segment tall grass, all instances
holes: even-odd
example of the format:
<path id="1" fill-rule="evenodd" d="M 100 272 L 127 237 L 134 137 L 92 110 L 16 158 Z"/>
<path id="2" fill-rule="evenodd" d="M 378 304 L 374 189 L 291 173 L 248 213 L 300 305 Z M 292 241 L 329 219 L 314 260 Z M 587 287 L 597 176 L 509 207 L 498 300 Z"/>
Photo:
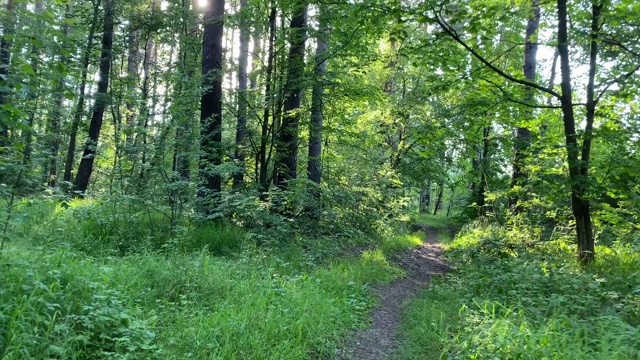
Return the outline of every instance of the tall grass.
<path id="1" fill-rule="evenodd" d="M 640 353 L 640 251 L 632 247 L 598 248 L 599 259 L 590 268 L 579 268 L 575 263 L 573 246 L 560 242 L 541 244 L 536 242 L 534 236 L 523 229 L 509 230 L 493 226 L 476 226 L 469 228 L 453 242 L 447 254 L 456 271 L 434 285 L 408 305 L 402 332 L 404 341 L 398 354 L 399 359 L 432 359 L 441 358 L 470 359 L 638 359 Z"/>
<path id="2" fill-rule="evenodd" d="M 47 358 L 82 359 L 274 359 L 335 358 L 353 329 L 367 325 L 369 312 L 376 300 L 369 288 L 370 284 L 390 281 L 403 273 L 386 259 L 388 253 L 416 245 L 421 239 L 410 236 L 401 236 L 374 242 L 362 238 L 354 243 L 367 245 L 362 253 L 346 251 L 345 247 L 325 239 L 294 238 L 279 248 L 261 248 L 251 242 L 251 235 L 229 223 L 185 223 L 175 230 L 163 227 L 161 216 L 132 205 L 124 207 L 93 201 L 78 201 L 62 205 L 53 203 L 24 205 L 24 215 L 15 222 L 8 251 L 0 256 L 0 343 L 0 359 Z"/>

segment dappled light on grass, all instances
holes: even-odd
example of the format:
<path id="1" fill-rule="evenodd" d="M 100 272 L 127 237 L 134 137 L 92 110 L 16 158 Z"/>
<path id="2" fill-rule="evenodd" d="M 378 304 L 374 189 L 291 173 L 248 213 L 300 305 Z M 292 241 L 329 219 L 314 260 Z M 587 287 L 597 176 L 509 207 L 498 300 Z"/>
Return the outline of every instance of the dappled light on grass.
<path id="1" fill-rule="evenodd" d="M 492 225 L 480 226 L 468 226 L 448 249 L 449 260 L 456 270 L 410 303 L 405 316 L 404 339 L 399 352 L 400 359 L 436 359 L 442 356 L 450 358 L 550 359 L 633 359 L 640 356 L 640 265 L 637 249 L 630 246 L 619 246 L 599 249 L 599 259 L 587 268 L 580 268 L 574 261 L 574 249 L 560 241 L 533 245 L 530 235 Z"/>
<path id="2" fill-rule="evenodd" d="M 396 236 L 384 239 L 381 245 L 382 250 L 385 252 L 392 252 L 404 250 L 416 247 L 422 244 L 424 236 L 423 234 L 413 234 L 409 235 Z"/>

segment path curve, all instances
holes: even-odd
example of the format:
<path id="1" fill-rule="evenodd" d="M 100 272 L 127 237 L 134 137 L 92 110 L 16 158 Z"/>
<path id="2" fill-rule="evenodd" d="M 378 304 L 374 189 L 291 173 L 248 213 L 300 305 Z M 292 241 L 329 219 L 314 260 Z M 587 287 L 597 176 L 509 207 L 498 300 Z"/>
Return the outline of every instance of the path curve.
<path id="1" fill-rule="evenodd" d="M 347 350 L 341 355 L 341 359 L 366 360 L 373 360 L 386 359 L 393 351 L 397 344 L 397 331 L 400 323 L 403 306 L 407 299 L 415 295 L 420 290 L 425 288 L 433 276 L 438 276 L 448 271 L 449 267 L 441 257 L 443 250 L 442 246 L 437 242 L 437 230 L 424 226 L 415 226 L 416 230 L 424 231 L 426 235 L 426 241 L 421 245 L 411 250 L 396 254 L 391 260 L 407 272 L 407 276 L 386 285 L 375 288 L 375 292 L 380 296 L 380 305 L 373 310 L 373 324 L 367 329 L 361 330 L 356 333 L 355 342 L 351 349 Z"/>

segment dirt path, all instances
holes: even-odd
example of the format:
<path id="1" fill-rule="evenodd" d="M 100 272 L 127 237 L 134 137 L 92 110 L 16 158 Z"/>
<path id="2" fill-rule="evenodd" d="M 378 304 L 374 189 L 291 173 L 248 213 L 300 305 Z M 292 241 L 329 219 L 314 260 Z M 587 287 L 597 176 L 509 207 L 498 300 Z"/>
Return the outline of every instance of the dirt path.
<path id="1" fill-rule="evenodd" d="M 407 276 L 392 283 L 375 289 L 380 297 L 380 304 L 373 312 L 373 322 L 371 327 L 357 332 L 355 343 L 352 349 L 346 351 L 341 355 L 341 359 L 368 360 L 387 359 L 396 346 L 397 329 L 400 323 L 404 302 L 419 291 L 427 286 L 432 276 L 440 275 L 448 270 L 448 266 L 441 256 L 443 249 L 437 242 L 436 230 L 422 226 L 418 228 L 426 232 L 426 240 L 421 246 L 406 252 L 399 253 L 391 260 L 407 271 Z"/>

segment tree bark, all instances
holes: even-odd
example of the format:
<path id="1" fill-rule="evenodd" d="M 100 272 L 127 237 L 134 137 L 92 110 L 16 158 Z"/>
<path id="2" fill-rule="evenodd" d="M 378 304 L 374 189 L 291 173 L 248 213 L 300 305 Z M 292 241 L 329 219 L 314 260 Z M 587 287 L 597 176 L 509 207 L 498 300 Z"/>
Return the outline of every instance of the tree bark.
<path id="1" fill-rule="evenodd" d="M 306 37 L 307 4 L 302 0 L 297 2 L 293 17 L 290 26 L 290 47 L 288 59 L 288 73 L 285 88 L 286 97 L 284 105 L 284 114 L 279 131 L 278 141 L 276 145 L 275 183 L 282 189 L 286 189 L 288 181 L 297 178 L 297 161 L 299 130 L 301 99 L 304 86 L 304 57 Z"/>
<path id="2" fill-rule="evenodd" d="M 580 160 L 580 150 L 577 139 L 574 110 L 572 102 L 573 89 L 571 84 L 570 61 L 568 43 L 568 37 L 567 0 L 557 0 L 558 14 L 558 50 L 560 58 L 561 75 L 562 79 L 561 86 L 561 104 L 563 112 L 563 120 L 567 155 L 568 159 L 571 188 L 572 211 L 574 215 L 578 248 L 578 260 L 584 264 L 591 262 L 595 255 L 595 247 L 590 214 L 590 204 L 587 197 L 588 183 L 588 173 L 591 130 L 593 123 L 589 124 L 590 110 L 595 108 L 595 102 L 593 98 L 593 79 L 595 75 L 597 55 L 597 36 L 599 28 L 599 18 L 602 7 L 594 4 L 593 11 L 590 56 L 590 69 L 588 90 L 587 121 L 584 143 L 582 151 L 587 157 Z"/>
<path id="3" fill-rule="evenodd" d="M 434 208 L 433 216 L 437 215 L 437 213 L 441 206 L 443 197 L 444 189 L 444 183 L 443 185 L 442 183 L 438 185 L 438 189 L 439 189 Z"/>
<path id="4" fill-rule="evenodd" d="M 214 212 L 221 189 L 221 177 L 213 167 L 222 164 L 221 134 L 222 120 L 222 83 L 223 79 L 222 68 L 223 55 L 222 50 L 224 15 L 225 0 L 208 0 L 204 16 L 204 26 L 202 67 L 203 81 L 203 93 L 201 99 L 201 132 L 200 173 L 202 184 L 198 192 L 198 197 L 203 201 L 204 213 L 209 216 Z"/>
<path id="5" fill-rule="evenodd" d="M 523 72 L 526 79 L 535 83 L 536 72 L 538 43 L 537 42 L 537 36 L 540 19 L 540 7 L 539 0 L 532 0 L 532 13 L 528 20 L 525 37 L 526 41 L 524 53 L 524 63 Z M 529 155 L 529 151 L 531 140 L 531 131 L 525 127 L 519 127 L 516 131 L 512 180 L 512 188 L 518 186 L 523 187 L 527 186 L 528 175 L 525 169 L 525 162 Z M 517 194 L 510 198 L 510 205 L 516 213 L 522 212 L 522 207 L 518 205 L 519 197 Z M 535 89 L 527 86 L 526 91 L 527 103 L 533 103 L 535 99 Z M 533 118 L 533 108 L 526 109 L 526 119 Z"/>
<path id="6" fill-rule="evenodd" d="M 87 40 L 87 45 L 84 52 L 82 62 L 82 70 L 78 96 L 78 100 L 70 132 L 69 144 L 66 157 L 65 168 L 63 179 L 67 183 L 71 182 L 72 171 L 75 155 L 77 134 L 84 110 L 86 86 L 88 76 L 88 72 L 93 44 L 93 40 L 98 23 L 98 17 L 101 0 L 97 0 L 94 5 L 92 21 Z"/>
<path id="7" fill-rule="evenodd" d="M 102 44 L 98 86 L 89 129 L 89 135 L 85 145 L 83 155 L 74 184 L 74 190 L 82 195 L 86 192 L 92 172 L 102 125 L 104 113 L 108 100 L 108 89 L 112 55 L 114 20 L 114 14 L 115 0 L 106 0 L 105 5 Z"/>
<path id="8" fill-rule="evenodd" d="M 235 148 L 234 159 L 239 169 L 234 173 L 233 180 L 233 185 L 236 189 L 244 183 L 245 163 L 246 156 L 245 149 L 245 141 L 247 122 L 248 94 L 247 92 L 248 84 L 248 76 L 247 71 L 249 52 L 250 31 L 249 24 L 246 12 L 247 10 L 248 0 L 240 0 L 240 35 L 238 72 L 237 117 Z"/>
<path id="9" fill-rule="evenodd" d="M 311 119 L 309 129 L 309 142 L 307 172 L 308 172 L 308 179 L 320 185 L 322 175 L 322 164 L 321 160 L 322 150 L 322 131 L 324 120 L 323 108 L 324 86 L 324 78 L 326 73 L 327 65 L 326 58 L 328 29 L 326 17 L 328 11 L 326 5 L 320 5 L 319 18 L 319 30 L 316 39 L 317 45 L 316 49 L 314 73 L 315 77 L 312 92 L 312 100 Z"/>

